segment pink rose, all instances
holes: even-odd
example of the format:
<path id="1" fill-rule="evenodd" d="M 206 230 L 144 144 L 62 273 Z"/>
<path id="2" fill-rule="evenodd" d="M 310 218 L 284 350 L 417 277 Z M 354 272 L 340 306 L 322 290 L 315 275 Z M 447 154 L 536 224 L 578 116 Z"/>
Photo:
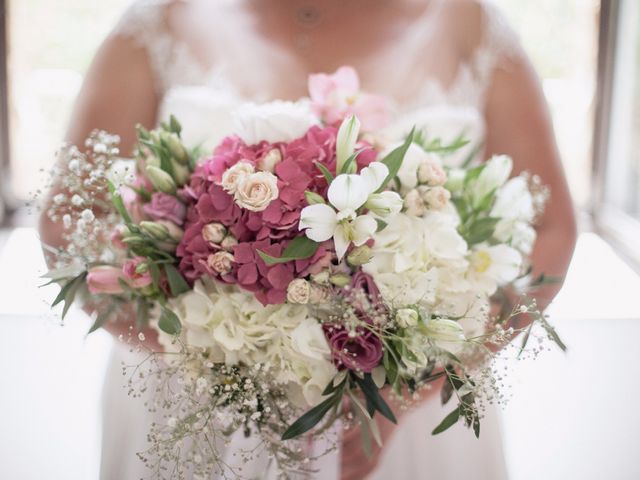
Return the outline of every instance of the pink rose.
<path id="1" fill-rule="evenodd" d="M 146 266 L 146 258 L 138 256 L 127 260 L 122 267 L 122 272 L 128 284 L 133 288 L 142 288 L 152 284 L 152 278 L 149 270 Z"/>
<path id="2" fill-rule="evenodd" d="M 119 278 L 123 278 L 122 270 L 118 267 L 102 265 L 104 266 L 96 266 L 89 269 L 86 281 L 90 293 L 95 294 L 120 294 L 124 292 L 118 280 Z"/>
<path id="3" fill-rule="evenodd" d="M 315 74 L 309 76 L 308 86 L 313 108 L 316 114 L 321 117 L 324 122 L 330 125 L 338 123 L 351 114 L 355 114 L 361 122 L 361 127 L 363 131 L 379 130 L 389 123 L 389 105 L 385 97 L 368 94 L 361 92 L 359 79 L 356 71 L 352 67 L 344 66 L 331 75 L 325 74 Z"/>
<path id="4" fill-rule="evenodd" d="M 157 192 L 152 195 L 151 202 L 144 205 L 143 208 L 144 213 L 154 220 L 168 220 L 178 225 L 182 225 L 186 214 L 186 206 L 179 200 L 175 196 L 160 192 Z"/>

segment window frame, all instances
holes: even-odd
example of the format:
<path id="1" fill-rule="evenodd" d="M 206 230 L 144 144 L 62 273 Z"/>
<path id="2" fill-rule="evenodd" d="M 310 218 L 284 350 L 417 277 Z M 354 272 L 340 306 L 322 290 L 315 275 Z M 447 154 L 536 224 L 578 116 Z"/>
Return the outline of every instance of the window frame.
<path id="1" fill-rule="evenodd" d="M 617 56 L 624 2 L 630 0 L 601 0 L 598 58 L 598 76 L 595 113 L 592 184 L 592 199 L 591 210 L 595 231 L 617 248 L 621 255 L 631 262 L 635 268 L 640 268 L 640 221 L 627 213 L 621 208 L 609 202 L 607 198 L 607 170 L 610 164 L 611 138 L 611 129 L 615 113 L 615 77 L 617 65 Z"/>
<path id="2" fill-rule="evenodd" d="M 8 2 L 5 0 L 0 0 L 0 226 L 3 226 L 7 220 L 7 209 L 8 197 L 7 190 L 9 186 L 10 147 L 9 124 L 8 85 L 8 74 L 7 70 L 8 60 L 8 23 L 7 19 L 8 15 Z"/>

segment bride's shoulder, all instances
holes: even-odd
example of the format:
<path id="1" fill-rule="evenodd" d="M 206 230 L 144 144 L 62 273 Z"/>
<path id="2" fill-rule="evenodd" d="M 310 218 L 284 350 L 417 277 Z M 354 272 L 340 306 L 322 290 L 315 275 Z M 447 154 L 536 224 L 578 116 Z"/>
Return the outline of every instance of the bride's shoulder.
<path id="1" fill-rule="evenodd" d="M 515 54 L 520 50 L 520 44 L 518 36 L 510 25 L 501 11 L 491 0 L 445 0 L 443 4 L 443 14 L 449 27 L 455 36 L 457 46 L 462 57 L 470 60 L 479 53 L 487 55 L 501 56 Z"/>

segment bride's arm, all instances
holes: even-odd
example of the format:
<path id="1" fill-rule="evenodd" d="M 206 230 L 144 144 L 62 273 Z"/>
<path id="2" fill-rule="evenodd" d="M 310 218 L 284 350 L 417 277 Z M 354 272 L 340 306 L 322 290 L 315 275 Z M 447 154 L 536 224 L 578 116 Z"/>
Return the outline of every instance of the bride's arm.
<path id="1" fill-rule="evenodd" d="M 576 240 L 576 224 L 572 202 L 560 158 L 547 105 L 538 78 L 525 54 L 503 60 L 502 66 L 494 71 L 488 95 L 485 115 L 488 127 L 486 154 L 507 154 L 513 157 L 515 174 L 525 170 L 537 175 L 550 190 L 550 199 L 537 227 L 538 236 L 532 256 L 533 279 L 542 274 L 565 278 Z M 558 283 L 539 288 L 534 295 L 540 308 L 544 309 L 559 291 L 562 284 Z"/>
<path id="2" fill-rule="evenodd" d="M 66 141 L 70 144 L 82 146 L 93 129 L 100 129 L 119 135 L 121 139 L 121 153 L 128 156 L 132 151 L 135 141 L 135 125 L 139 123 L 149 128 L 155 124 L 158 99 L 154 86 L 153 75 L 145 49 L 140 47 L 131 39 L 112 34 L 105 41 L 98 51 L 88 72 L 74 109 L 66 137 Z M 44 244 L 56 247 L 64 247 L 61 222 L 54 223 L 43 213 L 40 218 L 39 227 L 41 239 Z M 110 330 L 117 335 L 121 333 L 126 334 L 130 323 L 128 318 L 122 318 L 121 322 L 110 324 Z M 48 197 L 48 203 L 53 196 L 61 191 L 62 186 L 54 186 Z M 146 334 L 151 344 L 156 337 L 152 331 Z M 47 205 L 44 205 L 42 211 L 47 212 Z"/>

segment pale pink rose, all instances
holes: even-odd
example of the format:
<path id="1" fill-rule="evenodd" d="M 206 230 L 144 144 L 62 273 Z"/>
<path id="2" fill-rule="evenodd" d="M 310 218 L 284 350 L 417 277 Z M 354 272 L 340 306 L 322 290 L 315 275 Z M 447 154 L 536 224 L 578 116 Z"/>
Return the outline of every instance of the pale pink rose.
<path id="1" fill-rule="evenodd" d="M 331 297 L 331 289 L 325 286 L 312 283 L 311 286 L 309 298 L 309 303 L 314 304 L 318 304 L 327 303 Z"/>
<path id="2" fill-rule="evenodd" d="M 203 226 L 202 231 L 202 236 L 206 241 L 217 245 L 221 243 L 225 237 L 227 230 L 221 223 L 214 222 Z"/>
<path id="3" fill-rule="evenodd" d="M 267 171 L 273 173 L 275 170 L 276 165 L 282 161 L 282 155 L 279 149 L 274 148 L 268 151 L 262 158 L 258 160 L 257 165 L 258 169 L 263 171 Z"/>
<path id="4" fill-rule="evenodd" d="M 147 258 L 141 257 L 136 257 L 127 260 L 122 267 L 122 272 L 128 284 L 133 288 L 144 288 L 152 283 L 152 279 L 151 274 L 148 268 L 141 269 L 140 266 L 145 264 Z"/>
<path id="5" fill-rule="evenodd" d="M 406 195 L 403 201 L 403 205 L 407 214 L 410 215 L 420 217 L 426 213 L 426 209 L 425 204 L 420 194 L 417 189 L 411 189 Z"/>
<path id="6" fill-rule="evenodd" d="M 231 272 L 233 266 L 234 258 L 233 254 L 225 251 L 220 251 L 213 254 L 210 254 L 207 259 L 207 265 L 215 272 L 219 274 L 224 275 Z"/>
<path id="7" fill-rule="evenodd" d="M 447 178 L 446 173 L 440 164 L 434 159 L 428 156 L 420 165 L 418 169 L 418 179 L 420 183 L 427 184 L 431 186 L 442 185 L 446 184 Z"/>
<path id="8" fill-rule="evenodd" d="M 89 269 L 86 281 L 88 289 L 92 294 L 122 294 L 124 291 L 119 282 L 118 279 L 123 278 L 123 274 L 120 268 L 112 266 L 97 266 Z"/>
<path id="9" fill-rule="evenodd" d="M 356 71 L 352 67 L 342 66 L 334 74 L 315 74 L 309 76 L 308 85 L 314 111 L 325 123 L 332 125 L 340 122 L 349 115 L 356 115 L 361 123 L 362 131 L 372 131 L 380 129 L 388 124 L 390 116 L 389 103 L 385 97 L 368 94 L 361 92 L 359 79 Z"/>
<path id="10" fill-rule="evenodd" d="M 144 213 L 150 218 L 154 220 L 167 220 L 179 225 L 183 224 L 186 214 L 186 206 L 174 196 L 161 192 L 154 192 L 149 203 L 144 204 L 143 209 Z"/>
<path id="11" fill-rule="evenodd" d="M 309 302 L 311 289 L 309 282 L 303 279 L 295 279 L 288 284 L 287 291 L 287 302 L 295 304 L 306 304 Z"/>
<path id="12" fill-rule="evenodd" d="M 224 238 L 220 244 L 220 245 L 223 249 L 228 251 L 232 251 L 234 246 L 238 245 L 238 240 L 234 237 L 231 235 L 229 235 Z"/>
<path id="13" fill-rule="evenodd" d="M 439 186 L 431 188 L 424 194 L 423 198 L 429 207 L 437 210 L 444 208 L 447 204 L 450 198 L 450 193 L 446 188 Z"/>
<path id="14" fill-rule="evenodd" d="M 259 212 L 265 210 L 273 200 L 277 199 L 279 193 L 276 176 L 269 172 L 256 172 L 247 176 L 239 183 L 235 192 L 235 200 L 237 205 L 250 211 Z"/>
<path id="15" fill-rule="evenodd" d="M 228 169 L 222 174 L 221 185 L 225 191 L 231 194 L 235 193 L 239 184 L 246 177 L 254 172 L 254 167 L 250 162 L 240 161 Z"/>

